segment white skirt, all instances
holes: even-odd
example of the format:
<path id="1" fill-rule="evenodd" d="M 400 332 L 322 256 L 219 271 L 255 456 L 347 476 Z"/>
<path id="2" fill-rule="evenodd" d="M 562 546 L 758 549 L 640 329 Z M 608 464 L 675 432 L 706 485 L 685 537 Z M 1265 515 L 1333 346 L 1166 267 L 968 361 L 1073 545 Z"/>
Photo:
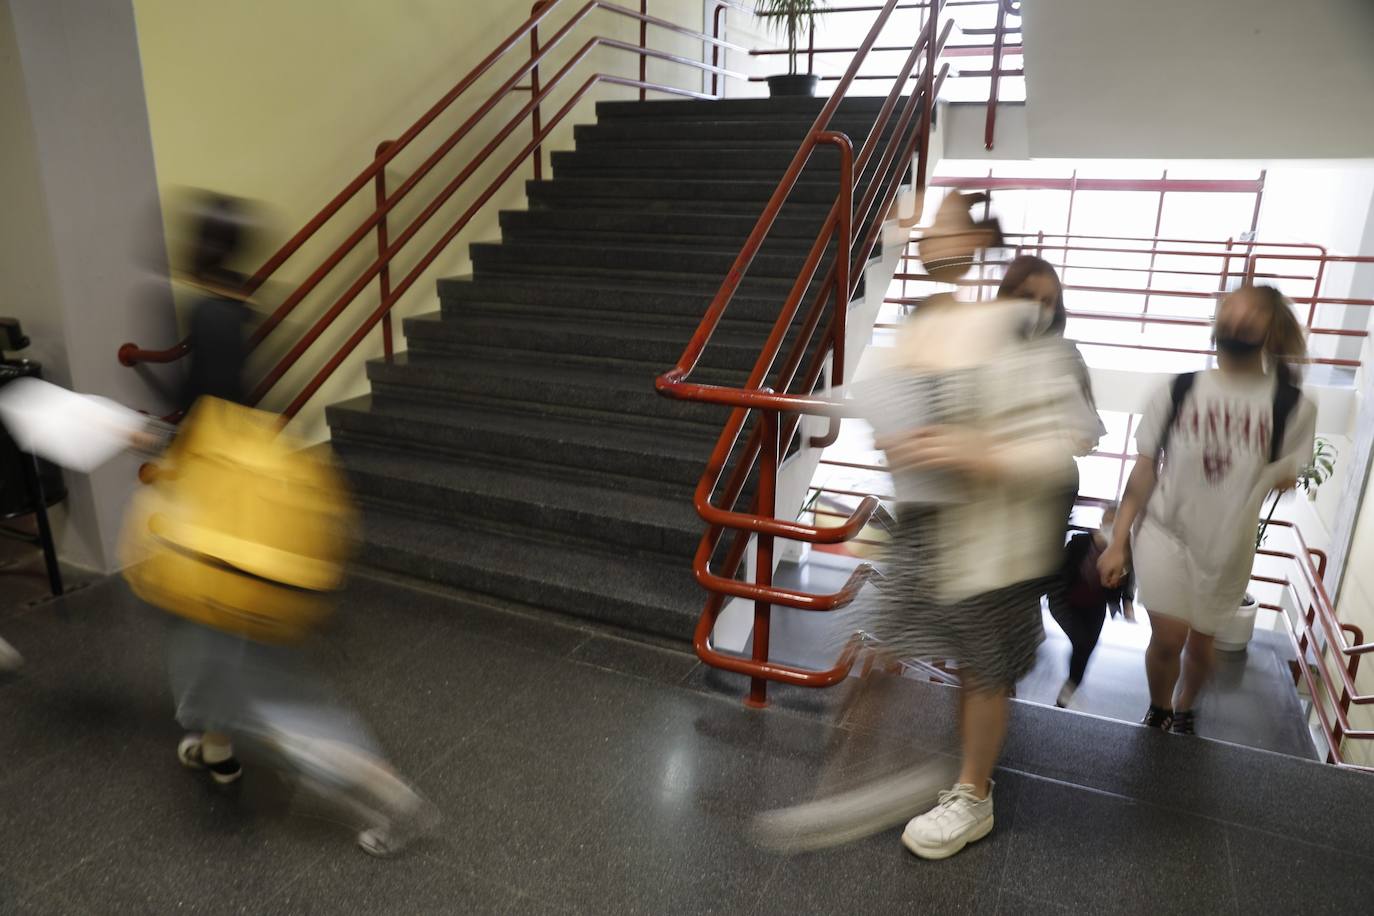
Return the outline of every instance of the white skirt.
<path id="1" fill-rule="evenodd" d="M 1134 569 L 1141 603 L 1152 613 L 1182 620 L 1194 630 L 1205 635 L 1214 635 L 1234 617 L 1244 599 L 1249 582 L 1249 566 L 1236 564 L 1236 570 L 1224 572 L 1200 568 L 1186 544 L 1170 532 L 1147 518 L 1141 525 L 1133 540 Z"/>

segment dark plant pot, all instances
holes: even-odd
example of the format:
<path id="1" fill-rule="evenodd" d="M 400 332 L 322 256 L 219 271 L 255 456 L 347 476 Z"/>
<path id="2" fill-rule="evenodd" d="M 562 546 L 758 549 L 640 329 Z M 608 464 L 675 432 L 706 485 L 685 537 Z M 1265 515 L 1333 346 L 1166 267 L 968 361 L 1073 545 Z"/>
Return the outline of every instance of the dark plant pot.
<path id="1" fill-rule="evenodd" d="M 771 97 L 812 97 L 816 95 L 820 77 L 814 74 L 789 74 L 771 76 L 767 78 Z"/>

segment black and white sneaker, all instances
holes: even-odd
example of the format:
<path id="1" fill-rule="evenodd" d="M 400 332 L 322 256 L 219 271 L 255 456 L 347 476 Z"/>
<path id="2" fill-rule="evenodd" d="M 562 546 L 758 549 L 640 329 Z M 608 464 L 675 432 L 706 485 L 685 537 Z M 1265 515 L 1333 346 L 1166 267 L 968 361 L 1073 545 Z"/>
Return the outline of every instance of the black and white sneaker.
<path id="1" fill-rule="evenodd" d="M 1142 724 L 1149 728 L 1158 729 L 1164 731 L 1170 731 L 1174 718 L 1173 710 L 1151 705 L 1148 712 L 1142 720 Z"/>
<path id="2" fill-rule="evenodd" d="M 219 785 L 226 786 L 238 781 L 242 775 L 242 766 L 234 756 L 214 763 L 207 763 L 203 758 L 202 734 L 188 734 L 179 743 L 177 751 L 178 758 L 184 767 L 194 770 L 208 770 L 214 782 Z"/>
<path id="3" fill-rule="evenodd" d="M 1194 710 L 1179 710 L 1174 712 L 1170 728 L 1173 734 L 1192 736 L 1196 734 L 1196 718 Z"/>

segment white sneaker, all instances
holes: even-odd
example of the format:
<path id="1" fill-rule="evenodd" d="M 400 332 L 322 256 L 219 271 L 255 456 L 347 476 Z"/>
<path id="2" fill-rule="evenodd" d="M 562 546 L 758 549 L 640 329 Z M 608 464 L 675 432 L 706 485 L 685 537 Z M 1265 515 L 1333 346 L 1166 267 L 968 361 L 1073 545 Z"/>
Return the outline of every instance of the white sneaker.
<path id="1" fill-rule="evenodd" d="M 1060 690 L 1055 703 L 1056 707 L 1061 708 L 1067 708 L 1071 702 L 1076 692 L 1077 687 L 1071 680 L 1066 680 Z"/>
<path id="2" fill-rule="evenodd" d="M 947 858 L 961 851 L 965 846 L 986 836 L 992 831 L 994 822 L 993 813 L 992 784 L 986 798 L 981 800 L 976 797 L 973 786 L 965 784 L 956 784 L 953 788 L 940 794 L 938 804 L 928 812 L 910 821 L 903 832 L 902 840 L 907 849 L 919 857 L 934 860 Z"/>
<path id="3" fill-rule="evenodd" d="M 11 645 L 0 637 L 0 672 L 8 672 L 16 670 L 23 665 L 23 659 L 20 653 Z"/>

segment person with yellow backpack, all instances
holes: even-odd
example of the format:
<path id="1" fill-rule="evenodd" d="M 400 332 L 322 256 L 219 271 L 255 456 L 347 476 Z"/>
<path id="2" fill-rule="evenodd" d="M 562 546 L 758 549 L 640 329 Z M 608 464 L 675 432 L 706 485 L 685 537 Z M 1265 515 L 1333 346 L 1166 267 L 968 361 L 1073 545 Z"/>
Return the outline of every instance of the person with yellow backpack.
<path id="1" fill-rule="evenodd" d="M 139 597 L 178 617 L 168 641 L 169 671 L 180 724 L 189 730 L 178 746 L 178 759 L 188 768 L 207 771 L 216 784 L 233 784 L 242 773 L 234 742 L 246 744 L 290 773 L 305 787 L 342 806 L 363 824 L 357 843 L 372 855 L 389 855 L 438 820 L 431 806 L 390 767 L 367 728 L 308 671 L 297 648 L 329 614 L 355 540 L 355 515 L 343 476 L 324 447 L 308 448 L 283 432 L 281 417 L 243 405 L 247 318 L 251 315 L 235 259 L 244 251 L 251 222 L 243 202 L 206 194 L 190 217 L 183 280 L 199 295 L 190 311 L 190 367 L 182 397 L 185 419 L 159 461 L 153 483 L 137 495 L 125 526 L 126 578 Z"/>
<path id="2" fill-rule="evenodd" d="M 343 475 L 324 447 L 308 448 L 284 431 L 281 417 L 242 404 L 248 308 L 242 280 L 232 267 L 249 225 L 239 202 L 208 195 L 197 204 L 188 239 L 187 269 L 181 276 L 198 295 L 191 307 L 191 365 L 183 395 L 184 421 L 177 427 L 151 420 L 105 399 L 77 395 L 36 380 L 16 381 L 0 398 L 0 416 L 26 450 L 87 473 L 125 447 L 156 454 L 150 482 L 136 494 L 126 518 L 122 541 L 124 576 L 139 597 L 173 616 L 167 643 L 169 673 L 178 721 L 187 731 L 176 749 L 180 763 L 227 787 L 243 776 L 235 745 L 276 766 L 359 824 L 358 845 L 372 855 L 391 855 L 438 820 L 434 809 L 390 766 L 367 727 L 308 670 L 299 647 L 332 611 L 332 594 L 342 587 L 355 538 L 356 517 Z"/>

